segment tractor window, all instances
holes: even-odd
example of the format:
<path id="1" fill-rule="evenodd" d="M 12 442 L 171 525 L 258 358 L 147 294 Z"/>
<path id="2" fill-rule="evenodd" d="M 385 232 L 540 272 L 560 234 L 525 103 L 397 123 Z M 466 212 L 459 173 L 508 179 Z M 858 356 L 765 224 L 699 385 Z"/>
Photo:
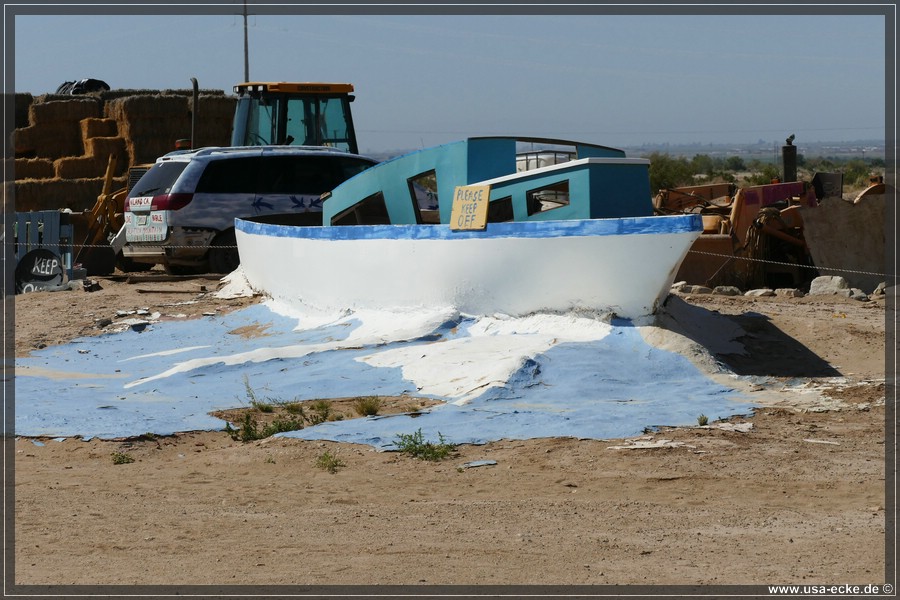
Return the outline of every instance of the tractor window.
<path id="1" fill-rule="evenodd" d="M 275 138 L 275 122 L 274 113 L 276 108 L 273 102 L 267 102 L 264 98 L 257 101 L 252 101 L 249 105 L 249 111 L 246 134 L 244 142 L 245 145 L 267 145 L 272 143 Z"/>
<path id="2" fill-rule="evenodd" d="M 319 106 L 318 121 L 323 145 L 331 146 L 345 150 L 350 150 L 350 140 L 349 129 L 344 108 L 344 104 L 341 98 L 329 98 L 320 100 Z"/>
<path id="3" fill-rule="evenodd" d="M 285 141 L 295 145 L 317 145 L 313 131 L 310 131 L 307 124 L 312 118 L 308 106 L 308 102 L 301 98 L 294 97 L 287 100 L 286 133 Z"/>

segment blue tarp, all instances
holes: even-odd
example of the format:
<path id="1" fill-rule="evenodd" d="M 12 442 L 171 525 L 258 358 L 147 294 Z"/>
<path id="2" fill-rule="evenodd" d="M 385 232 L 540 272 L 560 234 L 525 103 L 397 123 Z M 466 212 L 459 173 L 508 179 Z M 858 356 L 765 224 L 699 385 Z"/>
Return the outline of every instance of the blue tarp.
<path id="1" fill-rule="evenodd" d="M 374 327 L 365 315 L 349 315 L 316 324 L 279 314 L 263 303 L 224 315 L 152 324 L 142 329 L 79 339 L 65 345 L 44 349 L 16 361 L 15 434 L 22 436 L 111 438 L 201 430 L 222 430 L 226 423 L 207 414 L 212 411 L 249 405 L 247 385 L 257 397 L 285 401 L 343 397 L 408 395 L 436 398 L 447 402 L 416 417 L 405 415 L 372 417 L 330 422 L 282 435 L 291 437 L 362 443 L 389 450 L 397 435 L 422 430 L 426 439 L 437 440 L 439 434 L 449 443 L 485 443 L 493 440 L 556 437 L 595 439 L 621 438 L 640 434 L 646 427 L 696 424 L 700 413 L 713 419 L 752 412 L 752 406 L 734 390 L 714 382 L 683 356 L 650 346 L 628 321 L 613 322 L 602 335 L 580 336 L 553 331 L 553 321 L 536 326 L 525 319 L 507 319 L 501 322 L 438 311 L 411 324 L 408 315 L 397 315 L 393 328 L 382 314 Z M 566 323 L 575 331 L 586 322 Z"/>

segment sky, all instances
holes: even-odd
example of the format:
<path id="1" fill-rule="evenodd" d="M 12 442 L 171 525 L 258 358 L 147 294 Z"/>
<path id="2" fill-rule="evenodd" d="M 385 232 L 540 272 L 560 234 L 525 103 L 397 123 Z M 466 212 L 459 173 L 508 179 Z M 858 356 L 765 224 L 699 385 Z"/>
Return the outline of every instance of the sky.
<path id="1" fill-rule="evenodd" d="M 365 14 L 328 15 L 266 14 L 274 9 L 248 1 L 249 79 L 259 81 L 345 81 L 355 85 L 354 119 L 362 152 L 375 152 L 426 147 L 480 135 L 538 136 L 582 141 L 620 147 L 667 143 L 738 144 L 782 142 L 795 133 L 796 143 L 885 139 L 885 16 L 876 14 L 817 15 L 813 7 L 805 14 L 640 14 L 459 15 Z M 109 14 L 110 8 L 87 6 L 92 14 L 52 14 L 60 8 L 43 7 L 43 14 L 15 14 L 13 54 L 15 91 L 37 95 L 54 92 L 62 82 L 90 78 L 102 79 L 114 89 L 189 89 L 194 76 L 202 89 L 230 90 L 244 78 L 244 23 L 242 2 L 234 0 L 209 9 L 219 15 Z"/>

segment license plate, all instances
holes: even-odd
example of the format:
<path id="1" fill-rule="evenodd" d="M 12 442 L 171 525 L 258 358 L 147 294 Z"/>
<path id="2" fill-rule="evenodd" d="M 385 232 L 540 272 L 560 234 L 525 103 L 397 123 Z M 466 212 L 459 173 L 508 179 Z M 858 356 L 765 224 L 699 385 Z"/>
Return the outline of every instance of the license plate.
<path id="1" fill-rule="evenodd" d="M 126 213 L 125 218 L 125 236 L 127 242 L 158 242 L 166 240 L 168 236 L 168 224 L 167 211 L 153 211 L 148 214 L 142 214 Z"/>
<path id="2" fill-rule="evenodd" d="M 126 241 L 131 242 L 149 242 L 164 241 L 166 238 L 166 228 L 152 225 L 142 227 L 138 226 L 126 230 Z"/>

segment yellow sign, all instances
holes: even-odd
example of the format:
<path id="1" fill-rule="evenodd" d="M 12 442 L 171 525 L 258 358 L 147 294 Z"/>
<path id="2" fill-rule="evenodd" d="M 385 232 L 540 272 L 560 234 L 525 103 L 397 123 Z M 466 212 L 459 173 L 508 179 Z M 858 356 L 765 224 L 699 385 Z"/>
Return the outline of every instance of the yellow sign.
<path id="1" fill-rule="evenodd" d="M 482 185 L 478 186 L 459 186 L 455 188 L 451 213 L 450 230 L 482 230 L 486 229 L 490 191 L 490 185 Z"/>

